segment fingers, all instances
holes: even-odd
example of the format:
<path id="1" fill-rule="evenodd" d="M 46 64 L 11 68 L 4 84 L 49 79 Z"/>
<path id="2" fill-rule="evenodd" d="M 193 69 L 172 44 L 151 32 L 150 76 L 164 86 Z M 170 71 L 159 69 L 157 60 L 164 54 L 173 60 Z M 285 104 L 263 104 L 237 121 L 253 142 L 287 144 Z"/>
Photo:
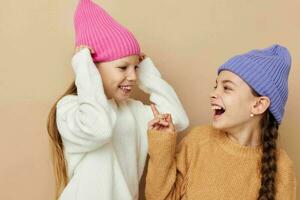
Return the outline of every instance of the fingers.
<path id="1" fill-rule="evenodd" d="M 155 105 L 153 104 L 151 104 L 151 109 L 154 115 L 154 117 L 160 119 L 162 122 L 166 120 L 166 119 L 169 114 L 160 114 Z"/>
<path id="2" fill-rule="evenodd" d="M 170 123 L 173 123 L 171 115 L 172 114 L 168 114 L 166 118 L 166 121 Z"/>
<path id="3" fill-rule="evenodd" d="M 154 119 L 148 123 L 148 129 L 151 130 L 160 130 L 170 132 L 175 132 L 175 128 L 172 119 L 171 114 L 160 114 L 155 105 L 156 104 L 151 104 L 151 109 L 154 115 Z"/>
<path id="4" fill-rule="evenodd" d="M 140 62 L 144 60 L 146 56 L 146 54 L 142 53 L 140 53 L 139 60 Z"/>
<path id="5" fill-rule="evenodd" d="M 148 124 L 148 130 L 158 130 L 156 131 L 164 130 L 168 129 L 168 125 L 163 125 L 157 120 L 153 121 L 152 122 Z"/>
<path id="6" fill-rule="evenodd" d="M 160 123 L 163 125 L 167 125 L 168 121 L 167 123 L 166 118 L 167 118 L 169 114 L 160 114 L 155 105 L 153 104 L 149 105 L 151 106 L 151 109 L 153 113 L 155 118 L 158 119 L 159 119 Z"/>
<path id="7" fill-rule="evenodd" d="M 153 125 L 154 124 L 158 124 L 164 126 L 168 126 L 169 123 L 166 121 L 166 118 L 168 114 L 163 114 L 165 115 L 159 115 L 162 117 L 156 117 L 147 124 Z"/>
<path id="8" fill-rule="evenodd" d="M 173 123 L 171 114 L 169 114 L 167 118 L 168 119 L 166 119 L 169 124 L 169 128 L 173 131 L 175 132 L 175 127 Z"/>
<path id="9" fill-rule="evenodd" d="M 167 122 L 166 120 L 167 114 L 163 114 L 165 115 L 161 115 L 161 117 L 157 119 L 159 119 L 159 122 L 158 123 L 163 126 L 168 126 L 169 124 L 168 120 Z"/>
<path id="10" fill-rule="evenodd" d="M 148 129 L 153 130 L 153 129 L 156 130 L 156 125 L 159 121 L 160 120 L 156 118 L 156 119 L 151 120 L 148 124 Z"/>
<path id="11" fill-rule="evenodd" d="M 172 126 L 173 128 L 172 118 L 171 120 L 171 115 L 169 114 L 164 114 L 159 116 L 161 116 L 161 118 L 156 118 L 159 120 L 158 123 L 158 124 L 163 126 L 168 127 Z"/>
<path id="12" fill-rule="evenodd" d="M 159 117 L 160 113 L 159 112 L 154 104 L 149 105 L 151 106 L 151 109 L 154 115 L 154 117 Z"/>
<path id="13" fill-rule="evenodd" d="M 165 114 L 160 116 L 164 117 L 162 118 L 155 118 L 148 123 L 148 130 L 167 131 L 165 132 L 174 132 L 175 130 L 170 117 L 170 114 Z"/>

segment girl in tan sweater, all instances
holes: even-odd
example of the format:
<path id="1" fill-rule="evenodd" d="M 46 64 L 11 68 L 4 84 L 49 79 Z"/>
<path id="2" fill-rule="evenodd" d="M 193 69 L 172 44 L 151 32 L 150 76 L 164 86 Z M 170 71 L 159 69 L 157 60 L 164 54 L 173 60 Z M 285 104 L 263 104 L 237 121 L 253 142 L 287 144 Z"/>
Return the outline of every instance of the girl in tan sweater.
<path id="1" fill-rule="evenodd" d="M 266 49 L 256 50 L 231 58 L 219 68 L 215 87 L 210 96 L 212 108 L 214 112 L 212 125 L 195 127 L 176 147 L 176 133 L 170 114 L 159 114 L 153 104 L 152 109 L 155 117 L 148 125 L 149 157 L 148 172 L 146 182 L 146 200 L 180 199 L 201 200 L 215 200 L 219 199 L 230 200 L 296 200 L 296 180 L 292 163 L 285 151 L 277 147 L 278 127 L 282 119 L 287 98 L 288 89 L 287 85 L 291 62 L 291 58 L 287 49 L 279 45 L 274 45 Z"/>

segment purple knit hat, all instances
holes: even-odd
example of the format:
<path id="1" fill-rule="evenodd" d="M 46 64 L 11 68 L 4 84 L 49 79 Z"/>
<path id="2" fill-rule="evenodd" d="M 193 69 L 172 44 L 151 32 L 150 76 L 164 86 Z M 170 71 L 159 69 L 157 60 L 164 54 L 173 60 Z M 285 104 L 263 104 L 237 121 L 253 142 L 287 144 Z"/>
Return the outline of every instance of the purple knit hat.
<path id="1" fill-rule="evenodd" d="M 79 0 L 79 3 L 75 12 L 74 18 L 74 22 L 76 42 L 76 46 L 83 45 L 87 45 L 94 49 L 95 53 L 92 56 L 94 62 L 103 62 L 115 60 L 124 57 L 132 55 L 140 55 L 140 48 L 138 43 L 133 34 L 117 22 L 102 8 L 90 0 Z"/>
<path id="2" fill-rule="evenodd" d="M 269 110 L 273 115 L 278 123 L 281 123 L 284 113 L 284 108 L 287 100 L 288 94 L 288 78 L 290 70 L 291 64 L 291 57 L 289 51 L 284 47 L 276 44 L 268 48 L 259 50 L 253 50 L 247 53 L 235 56 L 231 58 L 221 66 L 218 70 L 218 75 L 222 70 L 227 70 L 232 72 L 239 76 L 243 80 L 260 95 L 269 97 L 271 102 Z"/>

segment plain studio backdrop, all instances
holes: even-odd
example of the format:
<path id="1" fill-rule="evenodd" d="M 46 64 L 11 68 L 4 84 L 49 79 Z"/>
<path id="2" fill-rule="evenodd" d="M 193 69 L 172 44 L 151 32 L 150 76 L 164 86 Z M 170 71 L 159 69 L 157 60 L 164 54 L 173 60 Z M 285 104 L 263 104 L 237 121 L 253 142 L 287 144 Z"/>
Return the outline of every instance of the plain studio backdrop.
<path id="1" fill-rule="evenodd" d="M 230 57 L 236 54 L 245 52 L 254 48 L 264 48 L 274 43 L 278 43 L 288 47 L 292 55 L 293 61 L 289 79 L 289 98 L 287 103 L 285 116 L 280 131 L 280 143 L 286 150 L 294 162 L 298 182 L 300 178 L 300 159 L 299 155 L 300 129 L 300 14 L 300 0 L 283 1 L 277 0 L 254 0 L 250 1 L 242 0 L 193 0 L 185 1 L 163 0 L 94 0 L 100 4 L 116 19 L 133 32 L 139 41 L 144 52 L 152 58 L 166 80 L 173 86 L 180 98 L 190 118 L 191 125 L 211 123 L 211 113 L 208 96 L 214 85 L 217 68 Z M 1 0 L 0 15 L 0 57 L 1 61 L 0 86 L 0 117 L 1 131 L 0 150 L 1 154 L 0 177 L 0 199 L 7 200 L 53 200 L 54 188 L 54 180 L 50 158 L 46 121 L 49 110 L 58 97 L 62 94 L 74 78 L 73 72 L 70 65 L 74 47 L 73 14 L 78 0 L 31 0 L 23 1 L 11 0 L 7 1 Z M 133 96 L 144 101 L 148 96 L 138 91 Z M 144 190 L 144 178 L 141 184 L 141 191 Z M 300 199 L 299 186 L 297 198 Z"/>

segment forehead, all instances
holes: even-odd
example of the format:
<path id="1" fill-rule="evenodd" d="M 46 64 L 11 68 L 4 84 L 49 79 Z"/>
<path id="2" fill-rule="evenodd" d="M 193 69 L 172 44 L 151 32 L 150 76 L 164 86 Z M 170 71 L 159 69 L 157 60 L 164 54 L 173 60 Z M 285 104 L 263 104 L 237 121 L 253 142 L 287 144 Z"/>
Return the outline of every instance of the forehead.
<path id="1" fill-rule="evenodd" d="M 104 62 L 101 62 L 97 63 L 97 66 L 101 68 L 109 68 L 123 66 L 128 66 L 132 65 L 134 66 L 139 64 L 139 56 L 135 55 L 131 55 L 133 56 L 129 56 L 121 58 L 116 60 Z"/>
<path id="2" fill-rule="evenodd" d="M 216 80 L 217 82 L 221 82 L 226 81 L 232 82 L 237 85 L 242 85 L 246 84 L 239 76 L 232 72 L 230 71 L 224 70 L 222 71 L 221 71 Z"/>
<path id="3" fill-rule="evenodd" d="M 133 65 L 137 65 L 139 62 L 139 56 L 135 55 L 131 55 L 133 56 L 129 56 L 121 58 L 117 60 L 116 59 L 116 63 L 121 64 Z"/>

